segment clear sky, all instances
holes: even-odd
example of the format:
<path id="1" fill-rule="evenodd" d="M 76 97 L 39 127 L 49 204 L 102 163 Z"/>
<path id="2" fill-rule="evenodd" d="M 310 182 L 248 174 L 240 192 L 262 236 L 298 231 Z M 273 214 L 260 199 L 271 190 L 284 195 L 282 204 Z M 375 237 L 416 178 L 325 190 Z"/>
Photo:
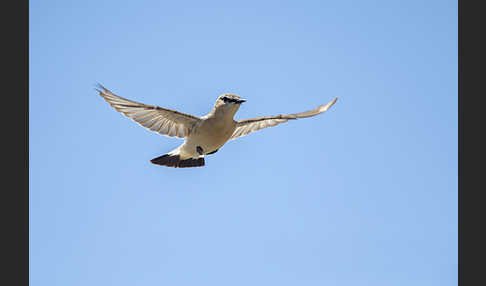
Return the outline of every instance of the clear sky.
<path id="1" fill-rule="evenodd" d="M 32 286 L 101 285 L 415 285 L 457 285 L 457 1 L 118 1 L 36 1 L 30 1 L 30 278 Z M 213 155 L 207 156 L 204 168 L 174 169 L 151 164 L 149 160 L 176 148 L 183 140 L 154 134 L 113 110 L 92 88 L 97 81 L 123 97 L 200 116 L 208 113 L 220 93 L 233 92 L 247 99 L 234 118 L 238 119 L 305 111 L 338 97 L 338 102 L 324 114 L 278 125 L 229 142 Z"/>

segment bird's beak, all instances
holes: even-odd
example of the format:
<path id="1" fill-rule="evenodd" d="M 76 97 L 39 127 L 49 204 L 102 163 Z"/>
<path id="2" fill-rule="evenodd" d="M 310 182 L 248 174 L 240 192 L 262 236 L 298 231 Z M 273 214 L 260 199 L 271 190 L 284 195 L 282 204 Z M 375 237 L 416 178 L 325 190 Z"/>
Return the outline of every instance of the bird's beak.
<path id="1" fill-rule="evenodd" d="M 246 99 L 242 99 L 241 97 L 238 101 L 239 104 L 246 102 Z"/>

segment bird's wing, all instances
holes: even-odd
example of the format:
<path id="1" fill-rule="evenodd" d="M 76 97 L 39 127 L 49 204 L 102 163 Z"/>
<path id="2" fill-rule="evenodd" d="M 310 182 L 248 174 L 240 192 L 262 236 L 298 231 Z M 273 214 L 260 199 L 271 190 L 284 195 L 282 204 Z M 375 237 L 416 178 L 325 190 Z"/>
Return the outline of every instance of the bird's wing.
<path id="1" fill-rule="evenodd" d="M 115 110 L 132 119 L 142 126 L 150 130 L 166 136 L 183 138 L 188 136 L 194 126 L 200 119 L 199 117 L 164 108 L 158 106 L 148 105 L 132 101 L 121 97 L 114 94 L 100 84 L 98 84 L 96 89 L 101 97 L 111 105 Z"/>
<path id="2" fill-rule="evenodd" d="M 294 119 L 301 118 L 311 117 L 319 114 L 324 112 L 332 106 L 337 100 L 335 97 L 333 100 L 328 103 L 324 105 L 319 106 L 315 109 L 299 113 L 285 115 L 271 116 L 259 117 L 250 119 L 238 120 L 237 125 L 235 130 L 229 140 L 243 136 L 255 131 L 265 128 L 277 125 Z"/>

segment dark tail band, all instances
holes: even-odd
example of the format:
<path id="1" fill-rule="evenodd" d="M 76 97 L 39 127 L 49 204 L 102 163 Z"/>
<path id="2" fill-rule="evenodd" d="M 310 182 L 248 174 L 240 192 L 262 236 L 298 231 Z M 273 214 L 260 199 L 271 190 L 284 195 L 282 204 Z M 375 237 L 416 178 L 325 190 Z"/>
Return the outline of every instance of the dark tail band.
<path id="1" fill-rule="evenodd" d="M 178 168 L 196 167 L 200 167 L 205 165 L 204 157 L 198 158 L 191 158 L 183 160 L 180 160 L 180 156 L 178 155 L 170 155 L 166 154 L 159 157 L 155 158 L 151 160 L 151 163 L 164 166 Z"/>

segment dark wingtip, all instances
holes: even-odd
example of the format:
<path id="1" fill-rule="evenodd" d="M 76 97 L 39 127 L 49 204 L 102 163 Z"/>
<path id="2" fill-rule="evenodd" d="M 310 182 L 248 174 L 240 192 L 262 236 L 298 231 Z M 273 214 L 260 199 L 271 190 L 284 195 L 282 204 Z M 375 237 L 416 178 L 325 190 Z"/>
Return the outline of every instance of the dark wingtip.
<path id="1" fill-rule="evenodd" d="M 94 85 L 94 90 L 95 90 L 101 94 L 101 93 L 105 92 L 106 89 L 98 82 L 97 81 Z"/>
<path id="2" fill-rule="evenodd" d="M 108 93 L 108 89 L 106 89 L 103 85 L 98 82 L 94 84 L 95 88 L 95 90 L 106 93 L 107 91 Z"/>

